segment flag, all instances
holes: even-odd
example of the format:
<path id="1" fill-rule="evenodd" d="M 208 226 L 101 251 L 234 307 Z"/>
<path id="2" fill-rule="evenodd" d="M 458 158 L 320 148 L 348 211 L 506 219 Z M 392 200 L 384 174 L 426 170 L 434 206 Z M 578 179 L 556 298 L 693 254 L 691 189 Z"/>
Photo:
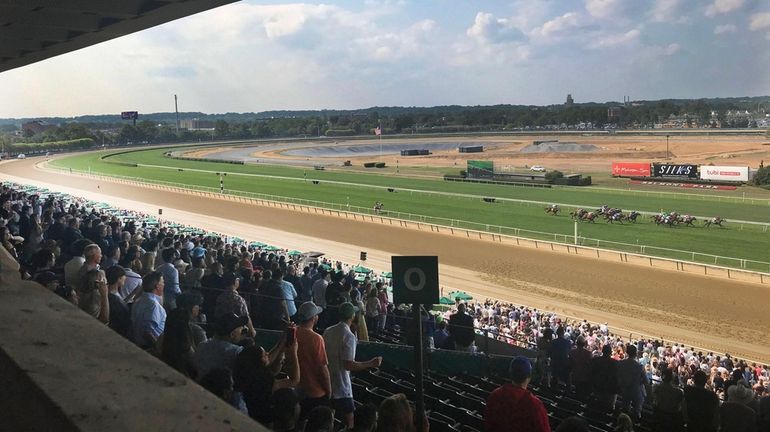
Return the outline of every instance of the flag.
<path id="1" fill-rule="evenodd" d="M 378 127 L 374 129 L 375 135 L 380 136 L 382 132 L 380 126 L 378 126 Z"/>

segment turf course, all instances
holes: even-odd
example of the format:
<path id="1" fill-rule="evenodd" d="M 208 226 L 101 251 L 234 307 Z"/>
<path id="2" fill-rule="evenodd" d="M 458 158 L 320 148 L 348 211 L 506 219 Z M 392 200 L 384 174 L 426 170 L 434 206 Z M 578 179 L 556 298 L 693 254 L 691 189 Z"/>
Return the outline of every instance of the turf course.
<path id="1" fill-rule="evenodd" d="M 563 215 L 555 217 L 545 215 L 542 203 L 554 202 L 594 209 L 604 204 L 629 210 L 656 212 L 661 210 L 705 216 L 722 216 L 728 220 L 726 229 L 712 228 L 688 227 L 669 228 L 655 225 L 643 216 L 638 224 L 610 225 L 600 221 L 595 224 L 579 224 L 579 236 L 586 238 L 582 244 L 593 245 L 600 239 L 599 246 L 632 251 L 641 251 L 636 245 L 648 245 L 644 253 L 714 263 L 713 257 L 676 253 L 659 248 L 673 249 L 740 259 L 770 262 L 770 232 L 764 225 L 738 224 L 735 220 L 770 223 L 770 206 L 767 201 L 743 202 L 735 197 L 690 194 L 644 193 L 620 190 L 566 187 L 547 189 L 449 182 L 439 180 L 332 171 L 317 171 L 291 167 L 259 165 L 241 165 L 173 159 L 162 156 L 167 149 L 149 149 L 111 155 L 116 151 L 88 153 L 70 156 L 53 161 L 55 167 L 102 174 L 132 177 L 153 181 L 172 182 L 201 187 L 219 188 L 219 178 L 215 172 L 226 172 L 225 188 L 233 193 L 239 191 L 274 195 L 370 209 L 375 201 L 383 202 L 389 215 L 399 217 L 398 212 L 449 220 L 431 220 L 438 223 L 472 228 L 493 231 L 515 234 L 512 230 L 494 226 L 510 227 L 558 235 L 517 232 L 523 236 L 570 242 L 574 227 L 565 207 Z M 768 265 L 719 259 L 717 264 L 749 268 L 769 272 Z M 533 202 L 511 202 L 483 203 L 482 197 L 507 198 Z M 435 192 L 462 194 L 466 196 L 439 195 Z M 387 192 L 386 187 L 396 188 L 396 193 Z M 318 179 L 320 184 L 312 185 L 311 179 Z M 616 242 L 630 244 L 625 246 L 606 242 Z M 480 224 L 472 226 L 459 221 Z"/>

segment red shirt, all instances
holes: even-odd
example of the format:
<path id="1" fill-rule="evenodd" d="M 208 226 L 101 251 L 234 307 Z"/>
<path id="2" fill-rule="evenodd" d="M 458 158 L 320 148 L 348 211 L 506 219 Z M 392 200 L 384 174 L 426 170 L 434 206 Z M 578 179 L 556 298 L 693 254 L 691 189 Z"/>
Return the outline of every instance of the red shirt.
<path id="1" fill-rule="evenodd" d="M 484 424 L 486 432 L 551 432 L 547 413 L 542 402 L 527 390 L 511 384 L 506 384 L 493 391 L 488 398 L 484 416 Z"/>
<path id="2" fill-rule="evenodd" d="M 298 361 L 300 369 L 300 380 L 299 387 L 302 391 L 304 397 L 311 398 L 318 398 L 327 394 L 326 387 L 326 382 L 321 366 L 326 366 L 328 363 L 324 340 L 320 335 L 311 330 L 300 326 L 297 329 L 298 357 Z"/>

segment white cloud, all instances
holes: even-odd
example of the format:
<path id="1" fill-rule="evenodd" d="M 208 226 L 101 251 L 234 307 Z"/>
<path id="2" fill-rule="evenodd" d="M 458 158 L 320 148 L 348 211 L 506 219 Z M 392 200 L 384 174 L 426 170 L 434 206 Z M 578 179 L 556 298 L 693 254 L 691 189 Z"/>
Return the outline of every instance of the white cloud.
<path id="1" fill-rule="evenodd" d="M 723 25 L 717 25 L 714 30 L 714 34 L 717 35 L 729 33 L 735 33 L 737 29 L 735 25 L 731 24 L 727 24 Z"/>
<path id="2" fill-rule="evenodd" d="M 556 37 L 568 34 L 571 31 L 580 28 L 582 25 L 580 15 L 575 12 L 569 12 L 552 19 L 546 22 L 541 26 L 533 30 L 533 34 L 546 38 Z"/>
<path id="3" fill-rule="evenodd" d="M 622 0 L 586 0 L 585 8 L 591 16 L 599 18 L 616 18 L 622 5 Z"/>
<path id="4" fill-rule="evenodd" d="M 761 13 L 756 13 L 750 16 L 750 24 L 749 28 L 752 30 L 761 30 L 770 28 L 770 12 L 765 12 Z"/>
<path id="5" fill-rule="evenodd" d="M 638 40 L 641 33 L 639 29 L 633 29 L 624 33 L 607 35 L 599 39 L 595 45 L 592 45 L 592 47 L 599 48 L 605 48 L 628 44 L 629 43 Z"/>
<path id="6" fill-rule="evenodd" d="M 505 18 L 495 18 L 491 13 L 477 12 L 473 25 L 466 30 L 466 35 L 474 39 L 480 43 L 503 43 L 524 41 L 525 37 L 524 34 L 512 24 L 510 20 Z"/>
<path id="7" fill-rule="evenodd" d="M 682 0 L 655 0 L 648 14 L 653 22 L 679 22 L 677 23 L 685 22 L 689 20 L 682 12 Z"/>
<path id="8" fill-rule="evenodd" d="M 358 38 L 353 40 L 353 45 L 359 48 L 360 55 L 379 62 L 388 61 L 392 62 L 403 58 L 421 53 L 428 44 L 428 37 L 434 30 L 437 24 L 432 20 L 424 20 L 414 24 L 405 30 L 398 32 L 393 32 L 381 33 L 370 36 Z"/>
<path id="9" fill-rule="evenodd" d="M 764 12 L 751 15 L 749 28 L 754 31 L 761 30 L 770 30 L 770 12 Z M 768 31 L 765 36 L 767 40 L 770 40 L 770 31 Z"/>
<path id="10" fill-rule="evenodd" d="M 671 43 L 663 50 L 664 54 L 668 56 L 671 56 L 677 53 L 681 50 L 681 46 L 677 43 Z"/>
<path id="11" fill-rule="evenodd" d="M 744 0 L 714 0 L 714 3 L 708 6 L 705 11 L 705 15 L 711 17 L 721 14 L 728 13 L 736 10 L 742 7 L 744 3 Z"/>

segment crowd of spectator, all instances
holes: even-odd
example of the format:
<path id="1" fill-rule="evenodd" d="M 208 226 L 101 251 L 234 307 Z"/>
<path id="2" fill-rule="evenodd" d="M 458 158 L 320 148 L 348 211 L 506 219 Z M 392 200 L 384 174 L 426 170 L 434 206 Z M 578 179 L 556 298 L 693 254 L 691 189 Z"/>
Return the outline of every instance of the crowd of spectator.
<path id="1" fill-rule="evenodd" d="M 614 410 L 618 399 L 622 400 L 622 409 L 638 422 L 645 401 L 653 403 L 655 422 L 661 430 L 683 430 L 684 424 L 690 425 L 688 430 L 708 431 L 748 430 L 739 425 L 748 425 L 770 431 L 770 370 L 768 366 L 700 350 L 680 344 L 645 338 L 625 338 L 611 333 L 607 323 L 593 324 L 587 321 L 564 319 L 554 314 L 523 306 L 496 301 L 474 302 L 469 308 L 474 328 L 498 340 L 536 350 L 532 379 L 539 384 L 556 389 L 568 389 L 578 400 L 595 402 L 609 411 Z M 465 310 L 459 307 L 457 313 L 447 312 L 451 327 L 451 318 Z"/>
<path id="2" fill-rule="evenodd" d="M 359 276 L 341 263 L 325 260 L 301 263 L 287 255 L 227 241 L 220 237 L 147 222 L 147 216 L 134 212 L 104 210 L 82 199 L 59 195 L 42 196 L 3 184 L 0 194 L 0 244 L 20 263 L 23 276 L 51 290 L 141 348 L 154 355 L 254 419 L 279 431 L 332 431 L 336 424 L 351 430 L 411 430 L 424 419 L 415 420 L 409 403 L 402 394 L 388 398 L 378 407 L 355 407 L 349 373 L 379 367 L 383 358 L 356 361 L 356 344 L 397 320 L 384 283 Z M 768 421 L 769 367 L 649 339 L 629 341 L 610 333 L 606 324 L 596 325 L 583 321 L 564 320 L 554 314 L 502 302 L 458 303 L 455 309 L 442 313 L 423 312 L 423 336 L 427 347 L 476 352 L 474 329 L 501 340 L 532 346 L 537 352 L 534 362 L 516 359 L 511 368 L 515 388 L 506 388 L 490 395 L 489 412 L 505 413 L 510 400 L 535 400 L 525 392 L 530 381 L 574 393 L 577 398 L 614 410 L 619 395 L 623 410 L 638 420 L 645 399 L 654 399 L 656 421 L 672 430 L 718 430 L 729 431 L 734 423 L 759 425 Z M 281 332 L 272 348 L 258 345 L 257 328 Z M 503 430 L 489 423 L 489 430 Z"/>

